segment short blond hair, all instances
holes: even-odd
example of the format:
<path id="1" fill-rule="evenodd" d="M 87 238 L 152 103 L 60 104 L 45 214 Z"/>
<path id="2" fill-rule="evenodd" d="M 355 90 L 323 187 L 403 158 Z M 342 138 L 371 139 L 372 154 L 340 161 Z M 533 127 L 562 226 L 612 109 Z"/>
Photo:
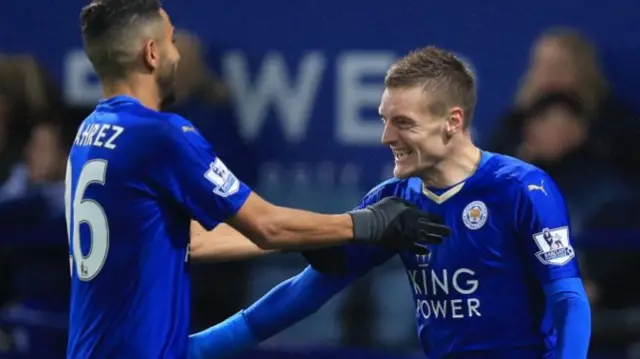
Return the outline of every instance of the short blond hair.
<path id="1" fill-rule="evenodd" d="M 465 129 L 470 124 L 476 104 L 477 97 L 476 80 L 474 75 L 467 65 L 453 53 L 433 46 L 430 46 L 414 50 L 391 66 L 385 77 L 385 88 L 398 88 L 422 86 L 424 90 L 434 93 L 436 97 L 434 101 L 428 105 L 429 110 L 438 115 L 444 115 L 448 109 L 454 106 L 459 106 L 463 110 L 465 119 L 464 123 Z"/>

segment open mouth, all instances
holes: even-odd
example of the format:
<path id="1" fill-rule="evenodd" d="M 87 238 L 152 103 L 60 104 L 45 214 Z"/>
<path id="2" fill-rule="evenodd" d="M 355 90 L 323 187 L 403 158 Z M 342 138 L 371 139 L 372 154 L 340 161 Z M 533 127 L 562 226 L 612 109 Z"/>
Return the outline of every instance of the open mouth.
<path id="1" fill-rule="evenodd" d="M 404 159 L 408 156 L 414 153 L 412 152 L 414 151 L 407 149 L 394 149 L 392 150 L 393 152 L 394 158 L 396 162 L 402 161 Z"/>

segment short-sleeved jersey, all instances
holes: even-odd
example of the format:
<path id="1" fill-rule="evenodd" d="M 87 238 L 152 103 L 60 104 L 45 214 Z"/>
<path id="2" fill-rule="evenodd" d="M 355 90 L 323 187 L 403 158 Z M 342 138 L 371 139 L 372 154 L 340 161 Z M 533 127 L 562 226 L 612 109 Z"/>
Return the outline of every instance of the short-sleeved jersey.
<path id="1" fill-rule="evenodd" d="M 149 110 L 132 98 L 119 96 L 100 102 L 94 112 L 80 125 L 68 159 L 66 182 L 66 209 L 70 246 L 70 261 L 72 282 L 68 358 L 134 358 L 138 359 L 185 358 L 188 343 L 190 306 L 190 284 L 187 266 L 190 222 L 194 218 L 209 230 L 236 213 L 251 191 L 229 171 L 190 122 L 176 115 Z"/>
<path id="2" fill-rule="evenodd" d="M 429 246 L 430 255 L 418 255 L 408 252 L 399 253 L 407 271 L 415 302 L 419 337 L 425 351 L 431 359 L 452 358 L 541 358 L 550 356 L 556 344 L 556 333 L 543 290 L 544 285 L 555 280 L 580 276 L 570 238 L 570 225 L 563 198 L 553 181 L 542 170 L 511 157 L 484 152 L 478 170 L 463 182 L 449 188 L 440 190 L 425 188 L 419 179 L 390 180 L 373 189 L 365 198 L 361 206 L 373 203 L 384 197 L 397 196 L 407 199 L 428 212 L 440 215 L 454 233 L 441 244 Z M 352 272 L 360 274 L 385 261 L 396 253 L 389 251 L 352 245 L 347 247 Z"/>

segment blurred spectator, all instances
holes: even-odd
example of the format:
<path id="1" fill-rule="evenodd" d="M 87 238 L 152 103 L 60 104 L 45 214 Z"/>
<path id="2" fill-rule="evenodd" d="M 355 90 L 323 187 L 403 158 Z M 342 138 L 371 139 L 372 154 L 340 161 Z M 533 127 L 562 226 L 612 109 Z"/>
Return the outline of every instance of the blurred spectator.
<path id="1" fill-rule="evenodd" d="M 22 150 L 27 141 L 32 125 L 41 120 L 57 121 L 61 120 L 62 101 L 53 83 L 42 69 L 31 56 L 26 55 L 0 56 L 0 184 L 6 179 L 12 166 L 22 158 Z"/>
<path id="2" fill-rule="evenodd" d="M 545 93 L 554 92 L 574 92 L 590 114 L 594 114 L 609 94 L 609 84 L 601 68 L 596 49 L 592 43 L 574 30 L 567 28 L 556 28 L 543 33 L 533 45 L 530 61 L 530 66 L 522 80 L 515 99 L 515 107 L 521 109 L 529 107 Z"/>
<path id="3" fill-rule="evenodd" d="M 196 35 L 184 30 L 178 30 L 175 35 L 176 46 L 181 56 L 181 60 L 177 72 L 177 92 L 176 97 L 179 103 L 187 100 L 192 97 L 196 97 L 211 105 L 223 105 L 229 103 L 229 93 L 226 86 L 212 69 L 207 65 L 200 40 Z"/>
<path id="4" fill-rule="evenodd" d="M 10 301 L 0 309 L 0 328 L 9 333 L 19 333 L 9 351 L 29 357 L 45 355 L 50 358 L 63 358 L 66 348 L 66 332 L 68 319 L 69 281 L 68 243 L 67 239 L 64 202 L 64 182 L 67 153 L 71 136 L 59 127 L 50 123 L 40 123 L 34 127 L 25 151 L 25 161 L 15 165 L 9 178 L 0 189 L 0 226 L 3 234 L 1 243 L 4 251 L 9 253 L 10 277 Z"/>
<path id="5" fill-rule="evenodd" d="M 30 139 L 26 148 L 26 163 L 28 167 L 29 177 L 29 182 L 32 184 L 53 183 L 60 184 L 64 181 L 66 166 L 66 160 L 68 152 L 67 142 L 63 138 L 62 130 L 54 124 L 46 123 L 36 125 L 33 130 Z"/>
<path id="6" fill-rule="evenodd" d="M 10 175 L 16 164 L 23 160 L 23 149 L 27 141 L 33 124 L 43 119 L 57 121 L 63 118 L 62 111 L 63 105 L 62 100 L 54 84 L 31 55 L 0 55 L 0 184 L 4 183 Z M 0 304 L 7 300 L 10 293 L 9 287 L 10 269 L 8 265 L 10 258 L 5 248 L 0 247 Z"/>
<path id="7" fill-rule="evenodd" d="M 11 245 L 12 279 L 12 294 L 15 300 L 23 302 L 36 303 L 38 309 L 44 308 L 65 311 L 67 307 L 67 293 L 60 288 L 68 288 L 68 273 L 66 227 L 64 216 L 64 186 L 65 168 L 68 146 L 62 137 L 61 130 L 53 124 L 43 123 L 35 126 L 25 151 L 25 161 L 14 166 L 10 177 L 0 189 L 0 225 L 3 231 L 3 243 Z M 39 278 L 38 282 L 32 279 Z"/>
<path id="8" fill-rule="evenodd" d="M 4 290 L 0 307 L 0 333 L 4 338 L 3 355 L 10 353 L 21 355 L 43 355 L 51 358 L 64 357 L 68 302 L 68 272 L 66 228 L 64 216 L 64 174 L 68 143 L 63 142 L 58 125 L 66 121 L 65 107 L 57 87 L 31 55 L 0 56 L 0 229 L 2 233 L 0 240 L 0 290 Z"/>
<path id="9" fill-rule="evenodd" d="M 620 196 L 627 196 L 635 191 L 631 184 L 640 172 L 636 170 L 640 162 L 640 124 L 627 108 L 616 99 L 600 67 L 596 51 L 593 45 L 578 33 L 569 29 L 553 29 L 542 35 L 533 46 L 529 68 L 524 77 L 512 108 L 503 119 L 490 148 L 495 151 L 513 155 L 542 167 L 552 176 L 565 194 L 577 230 L 581 229 L 583 223 L 599 206 Z M 584 178 L 586 168 L 591 175 L 588 182 Z"/>

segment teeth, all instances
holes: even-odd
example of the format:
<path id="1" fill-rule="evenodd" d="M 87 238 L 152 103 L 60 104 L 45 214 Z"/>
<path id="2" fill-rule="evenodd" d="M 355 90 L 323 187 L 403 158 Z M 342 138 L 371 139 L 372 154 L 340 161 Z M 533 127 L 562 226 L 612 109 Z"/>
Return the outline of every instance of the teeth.
<path id="1" fill-rule="evenodd" d="M 413 151 L 409 150 L 394 150 L 393 152 L 396 160 L 399 160 L 411 154 L 412 154 Z"/>

